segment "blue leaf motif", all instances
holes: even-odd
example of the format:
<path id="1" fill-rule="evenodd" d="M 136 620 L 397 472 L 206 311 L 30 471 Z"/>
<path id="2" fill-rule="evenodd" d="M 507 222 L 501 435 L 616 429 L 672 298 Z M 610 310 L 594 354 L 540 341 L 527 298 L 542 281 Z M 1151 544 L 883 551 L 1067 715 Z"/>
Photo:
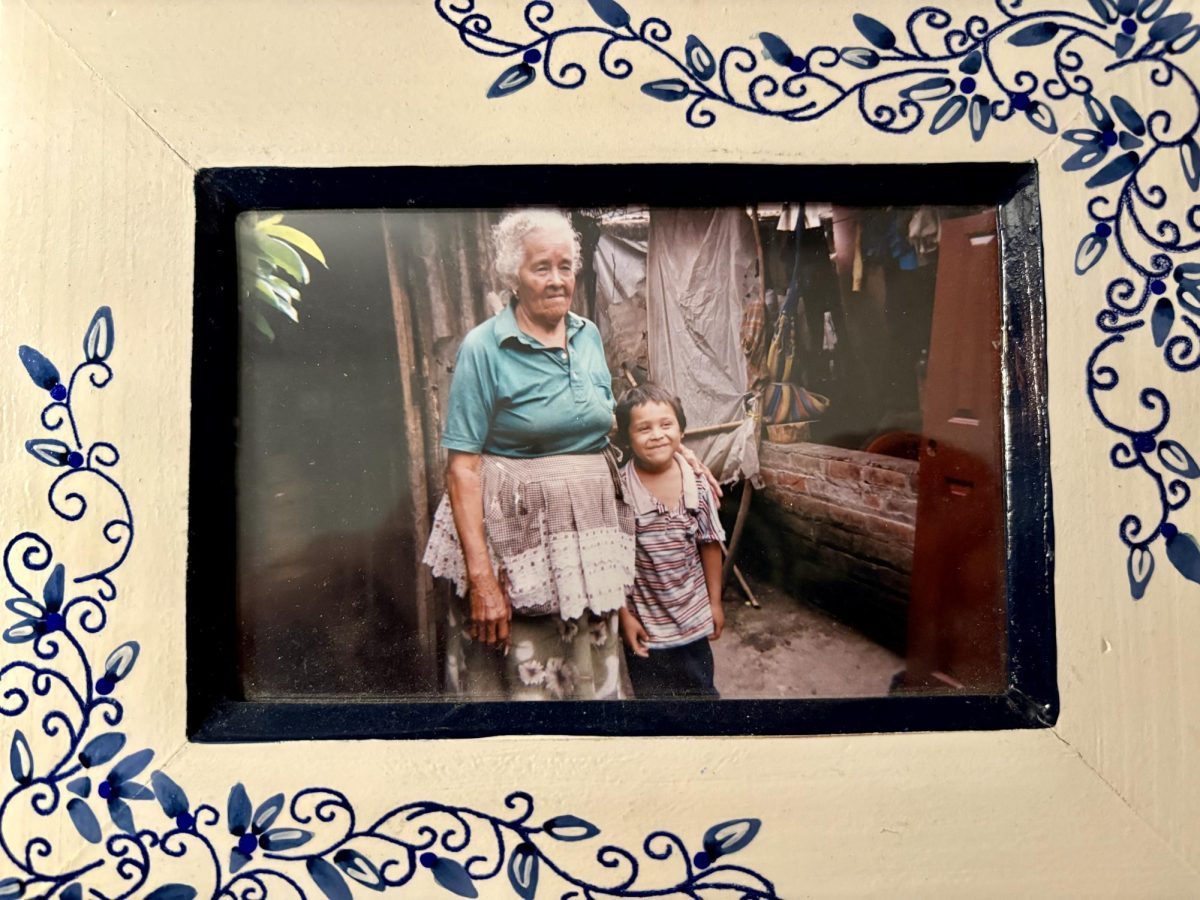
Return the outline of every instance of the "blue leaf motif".
<path id="1" fill-rule="evenodd" d="M 1167 51 L 1174 54 L 1181 54 L 1185 53 L 1200 40 L 1200 24 L 1196 24 L 1186 29 L 1167 43 Z"/>
<path id="2" fill-rule="evenodd" d="M 12 644 L 18 644 L 33 640 L 40 634 L 40 627 L 38 622 L 26 619 L 6 629 L 3 634 L 3 641 Z"/>
<path id="3" fill-rule="evenodd" d="M 1089 117 L 1098 130 L 1102 131 L 1114 128 L 1115 123 L 1104 105 L 1091 94 L 1085 94 L 1082 99 Z"/>
<path id="4" fill-rule="evenodd" d="M 849 47 L 843 49 L 841 53 L 841 60 L 857 68 L 864 69 L 871 69 L 877 66 L 879 62 L 879 56 L 873 49 L 860 47 Z"/>
<path id="5" fill-rule="evenodd" d="M 65 567 L 61 563 L 56 565 L 46 583 L 43 592 L 43 600 L 48 611 L 55 612 L 60 608 L 64 595 Z"/>
<path id="6" fill-rule="evenodd" d="M 757 834 L 761 826 L 761 821 L 753 818 L 747 818 L 727 821 L 713 826 L 705 833 L 702 843 L 710 861 L 714 861 L 719 857 L 731 854 L 740 850 L 750 844 Z"/>
<path id="7" fill-rule="evenodd" d="M 1190 23 L 1192 18 L 1191 13 L 1178 13 L 1157 19 L 1151 27 L 1148 34 L 1149 40 L 1167 42 L 1181 34 Z"/>
<path id="8" fill-rule="evenodd" d="M 1075 255 L 1074 268 L 1077 275 L 1083 275 L 1097 263 L 1106 251 L 1108 244 L 1108 239 L 1089 232 L 1080 242 Z"/>
<path id="9" fill-rule="evenodd" d="M 111 769 L 110 779 L 120 782 L 124 782 L 140 773 L 149 763 L 155 752 L 151 749 L 143 749 L 127 756 Z"/>
<path id="10" fill-rule="evenodd" d="M 1165 440 L 1158 445 L 1157 452 L 1159 460 L 1165 468 L 1178 475 L 1188 478 L 1195 478 L 1200 476 L 1200 468 L 1193 457 L 1179 442 L 1172 440 Z"/>
<path id="11" fill-rule="evenodd" d="M 5 607 L 23 618 L 37 620 L 45 616 L 47 611 L 42 605 L 33 600 L 28 598 L 20 597 L 5 601 Z"/>
<path id="12" fill-rule="evenodd" d="M 714 75 L 716 70 L 714 58 L 706 46 L 695 34 L 688 36 L 685 46 L 685 59 L 690 70 L 699 80 L 706 81 Z"/>
<path id="13" fill-rule="evenodd" d="M 123 733 L 113 732 L 97 736 L 87 743 L 78 755 L 79 762 L 86 768 L 105 764 L 114 758 L 126 744 L 126 738 Z"/>
<path id="14" fill-rule="evenodd" d="M 1118 17 L 1113 7 L 1105 0 L 1089 0 L 1090 5 L 1103 22 L 1110 24 L 1117 22 Z"/>
<path id="15" fill-rule="evenodd" d="M 630 21 L 630 16 L 624 8 L 613 0 L 588 0 L 589 4 L 598 17 L 612 28 L 621 28 L 627 26 Z"/>
<path id="16" fill-rule="evenodd" d="M 70 452 L 69 447 L 62 441 L 51 439 L 34 439 L 25 442 L 25 449 L 36 459 L 48 465 L 55 467 L 62 467 L 66 465 L 68 456 Z"/>
<path id="17" fill-rule="evenodd" d="M 1105 165 L 1084 183 L 1089 188 L 1100 187 L 1118 181 L 1133 172 L 1136 168 L 1140 158 L 1136 152 L 1130 151 L 1117 157 Z"/>
<path id="18" fill-rule="evenodd" d="M 1124 57 L 1134 45 L 1134 40 L 1132 36 L 1122 33 L 1117 35 L 1114 41 L 1114 49 L 1118 58 Z"/>
<path id="19" fill-rule="evenodd" d="M 278 793 L 259 805 L 255 811 L 252 823 L 252 830 L 255 834 L 259 834 L 270 828 L 283 809 L 285 802 L 284 793 Z"/>
<path id="20" fill-rule="evenodd" d="M 229 867 L 231 873 L 236 873 L 251 861 L 251 857 L 235 846 L 231 851 Z"/>
<path id="21" fill-rule="evenodd" d="M 23 896 L 24 892 L 24 884 L 16 878 L 5 878 L 0 881 L 0 900 L 14 900 Z"/>
<path id="22" fill-rule="evenodd" d="M 96 312 L 85 334 L 83 345 L 85 357 L 90 361 L 102 361 L 108 358 L 112 351 L 114 342 L 114 331 L 111 310 L 109 306 L 101 306 Z"/>
<path id="23" fill-rule="evenodd" d="M 1172 523 L 1165 523 L 1161 528 L 1166 541 L 1166 550 L 1168 559 L 1185 578 L 1194 582 L 1200 583 L 1200 548 L 1192 535 L 1180 532 Z"/>
<path id="24" fill-rule="evenodd" d="M 1151 331 L 1155 346 L 1161 348 L 1169 335 L 1175 320 L 1175 312 L 1174 305 L 1168 297 L 1160 297 L 1156 303 L 1151 318 Z"/>
<path id="25" fill-rule="evenodd" d="M 551 818 L 543 824 L 543 828 L 551 837 L 561 841 L 579 841 L 591 838 L 599 834 L 600 830 L 589 822 L 573 815 L 560 815 Z"/>
<path id="26" fill-rule="evenodd" d="M 1173 1 L 1171 0 L 1143 0 L 1138 6 L 1137 13 L 1139 19 L 1144 22 L 1149 22 L 1160 18 Z"/>
<path id="27" fill-rule="evenodd" d="M 73 798 L 67 804 L 67 812 L 77 832 L 86 840 L 91 843 L 96 844 L 102 840 L 102 831 L 98 819 L 83 799 Z"/>
<path id="28" fill-rule="evenodd" d="M 769 32 L 760 32 L 757 36 L 761 42 L 768 57 L 777 64 L 787 66 L 792 60 L 794 55 L 789 45 L 781 37 Z"/>
<path id="29" fill-rule="evenodd" d="M 1193 192 L 1200 188 L 1200 147 L 1194 139 L 1189 139 L 1180 146 L 1180 159 L 1183 173 L 1189 187 Z"/>
<path id="30" fill-rule="evenodd" d="M 510 857 L 507 868 L 507 873 L 511 884 L 519 897 L 523 900 L 534 900 L 539 876 L 539 858 L 536 848 L 528 842 L 517 845 Z"/>
<path id="31" fill-rule="evenodd" d="M 959 70 L 965 74 L 973 75 L 979 72 L 982 65 L 982 54 L 977 50 L 967 55 L 959 65 Z"/>
<path id="32" fill-rule="evenodd" d="M 1114 95 L 1111 99 L 1113 110 L 1126 128 L 1135 135 L 1141 136 L 1146 134 L 1146 126 L 1142 117 L 1132 106 L 1129 102 L 1119 95 Z"/>
<path id="33" fill-rule="evenodd" d="M 689 93 L 689 86 L 682 79 L 663 79 L 641 85 L 642 92 L 656 99 L 669 102 L 681 100 L 687 97 Z"/>
<path id="34" fill-rule="evenodd" d="M 967 113 L 968 99 L 961 95 L 956 95 L 949 98 L 938 110 L 932 118 L 930 129 L 930 134 L 937 135 L 945 131 L 957 123 Z"/>
<path id="35" fill-rule="evenodd" d="M 1053 39 L 1059 30 L 1059 26 L 1052 22 L 1039 22 L 1023 27 L 1008 37 L 1008 42 L 1015 46 L 1033 46 L 1045 43 Z"/>
<path id="36" fill-rule="evenodd" d="M 1047 134 L 1054 134 L 1057 130 L 1056 119 L 1053 112 L 1049 106 L 1039 101 L 1033 101 L 1025 111 L 1026 119 L 1037 128 Z"/>
<path id="37" fill-rule="evenodd" d="M 78 883 L 73 883 L 63 890 L 61 896 L 61 900 L 82 900 L 83 894 L 82 886 Z"/>
<path id="38" fill-rule="evenodd" d="M 151 776 L 151 785 L 154 793 L 165 815 L 173 819 L 189 811 L 189 802 L 185 793 L 179 785 L 161 771 L 155 771 Z"/>
<path id="39" fill-rule="evenodd" d="M 72 780 L 66 785 L 66 789 L 70 792 L 82 798 L 87 798 L 91 792 L 91 779 L 86 776 L 81 776 Z"/>
<path id="40" fill-rule="evenodd" d="M 867 41 L 877 48 L 883 50 L 890 50 L 896 46 L 896 36 L 886 25 L 871 17 L 857 12 L 853 17 L 853 24 Z"/>
<path id="41" fill-rule="evenodd" d="M 281 828 L 268 831 L 261 838 L 261 846 L 268 851 L 282 851 L 296 848 L 308 842 L 313 836 L 312 832 L 297 828 Z"/>
<path id="42" fill-rule="evenodd" d="M 973 140 L 980 141 L 983 136 L 991 117 L 991 103 L 987 98 L 981 95 L 977 95 L 971 98 L 968 120 Z"/>
<path id="43" fill-rule="evenodd" d="M 333 858 L 334 864 L 348 877 L 358 884 L 376 891 L 383 891 L 386 886 L 378 869 L 370 860 L 361 853 L 353 849 L 345 848 L 337 852 Z"/>
<path id="44" fill-rule="evenodd" d="M 131 672 L 140 652 L 140 647 L 137 641 L 128 641 L 118 646 L 107 658 L 105 664 L 105 675 L 115 682 L 124 679 Z"/>
<path id="45" fill-rule="evenodd" d="M 1153 573 L 1155 563 L 1153 555 L 1148 548 L 1140 547 L 1132 547 L 1127 562 L 1127 571 L 1132 599 L 1141 600 Z"/>
<path id="46" fill-rule="evenodd" d="M 509 95 L 527 86 L 535 80 L 536 73 L 532 66 L 522 62 L 510 67 L 503 72 L 490 87 L 486 96 L 491 100 Z"/>
<path id="47" fill-rule="evenodd" d="M 48 359 L 35 349 L 22 344 L 18 349 L 18 355 L 27 372 L 36 385 L 44 389 L 48 390 L 60 383 L 60 376 L 58 370 Z"/>
<path id="48" fill-rule="evenodd" d="M 133 818 L 131 808 L 122 800 L 118 798 L 112 798 L 107 801 L 107 809 L 114 824 L 127 833 L 133 834 L 137 831 Z"/>
<path id="49" fill-rule="evenodd" d="M 953 92 L 955 85 L 952 79 L 942 76 L 925 79 L 900 91 L 900 96 L 906 99 L 919 101 L 940 99 Z"/>
<path id="50" fill-rule="evenodd" d="M 34 765 L 31 749 L 22 731 L 18 728 L 14 733 L 10 748 L 10 771 L 17 784 L 26 785 L 32 780 Z"/>
<path id="51" fill-rule="evenodd" d="M 1068 172 L 1077 171 L 1093 167 L 1101 161 L 1107 154 L 1107 148 L 1101 143 L 1096 142 L 1083 145 L 1063 162 L 1063 170 Z"/>
<path id="52" fill-rule="evenodd" d="M 431 866 L 431 872 L 436 882 L 445 889 L 461 897 L 474 898 L 478 897 L 478 892 L 470 876 L 461 864 L 454 860 L 448 858 L 438 857 Z"/>
<path id="53" fill-rule="evenodd" d="M 164 885 L 156 889 L 146 896 L 145 900 L 193 900 L 197 895 L 197 889 L 183 884 L 174 883 Z"/>
<path id="54" fill-rule="evenodd" d="M 1116 0 L 1116 9 L 1119 15 L 1124 16 L 1130 16 L 1134 14 L 1138 5 L 1138 0 Z"/>
<path id="55" fill-rule="evenodd" d="M 142 785 L 131 782 L 125 782 L 121 784 L 121 797 L 126 800 L 149 800 L 154 799 L 154 794 L 150 789 Z"/>
<path id="56" fill-rule="evenodd" d="M 314 857 L 307 860 L 306 867 L 309 875 L 317 886 L 329 900 L 353 900 L 351 890 L 336 867 L 320 857 Z"/>
<path id="57" fill-rule="evenodd" d="M 243 785 L 239 782 L 232 787 L 227 802 L 227 824 L 231 833 L 238 835 L 244 834 L 250 824 L 252 813 L 252 805 Z"/>

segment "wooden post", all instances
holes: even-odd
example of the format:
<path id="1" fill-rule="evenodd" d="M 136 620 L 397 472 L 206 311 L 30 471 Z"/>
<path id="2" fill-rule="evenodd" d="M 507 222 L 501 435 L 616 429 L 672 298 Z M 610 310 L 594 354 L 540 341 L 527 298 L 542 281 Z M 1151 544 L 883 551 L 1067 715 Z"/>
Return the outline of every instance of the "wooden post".
<path id="1" fill-rule="evenodd" d="M 743 484 L 743 490 L 733 529 L 730 537 L 728 554 L 724 562 L 722 572 L 722 584 L 727 581 L 730 573 L 734 566 L 734 556 L 743 532 L 753 490 L 753 486 L 749 480 L 745 480 Z"/>
<path id="2" fill-rule="evenodd" d="M 413 599 L 416 605 L 418 647 L 432 682 L 436 684 L 436 624 L 433 613 L 434 597 L 432 575 L 421 561 L 431 528 L 427 492 L 427 471 L 424 434 L 420 405 L 422 400 L 418 387 L 418 355 L 413 332 L 410 300 L 404 288 L 402 275 L 398 270 L 395 247 L 384 213 L 381 213 L 381 224 L 385 245 L 389 282 L 400 366 L 401 403 L 405 438 L 409 456 L 408 484 L 412 501 L 414 553 L 413 565 L 416 572 L 416 588 Z"/>

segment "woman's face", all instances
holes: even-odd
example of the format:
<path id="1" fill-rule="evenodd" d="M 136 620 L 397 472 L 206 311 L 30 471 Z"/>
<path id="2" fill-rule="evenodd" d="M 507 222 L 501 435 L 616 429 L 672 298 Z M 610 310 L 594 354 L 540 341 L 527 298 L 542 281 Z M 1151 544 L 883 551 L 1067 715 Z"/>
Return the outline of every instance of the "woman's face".
<path id="1" fill-rule="evenodd" d="M 524 314 L 547 323 L 556 323 L 564 318 L 570 306 L 575 282 L 573 248 L 570 238 L 553 235 L 536 229 L 524 239 L 524 259 L 518 273 L 517 296 L 519 304 Z"/>

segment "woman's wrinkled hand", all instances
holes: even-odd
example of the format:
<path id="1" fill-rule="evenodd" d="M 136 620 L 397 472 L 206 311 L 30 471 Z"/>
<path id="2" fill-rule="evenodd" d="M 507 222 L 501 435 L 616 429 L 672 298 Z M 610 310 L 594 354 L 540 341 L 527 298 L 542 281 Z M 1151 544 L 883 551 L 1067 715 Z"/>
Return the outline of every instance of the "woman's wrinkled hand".
<path id="1" fill-rule="evenodd" d="M 511 615 L 511 605 L 501 581 L 494 575 L 490 574 L 471 579 L 469 588 L 470 616 L 468 627 L 468 634 L 473 641 L 492 647 L 506 646 L 509 639 Z"/>
<path id="2" fill-rule="evenodd" d="M 711 471 L 696 455 L 691 449 L 685 446 L 680 446 L 679 453 L 687 464 L 698 474 L 704 477 L 715 497 L 719 499 L 724 495 L 720 484 Z"/>

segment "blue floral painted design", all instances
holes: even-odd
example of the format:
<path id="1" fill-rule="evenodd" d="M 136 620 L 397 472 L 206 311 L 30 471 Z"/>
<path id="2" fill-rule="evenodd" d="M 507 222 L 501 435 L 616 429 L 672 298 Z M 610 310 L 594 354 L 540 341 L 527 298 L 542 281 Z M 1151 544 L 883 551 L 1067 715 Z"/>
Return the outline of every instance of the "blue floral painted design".
<path id="1" fill-rule="evenodd" d="M 110 900 L 141 896 L 154 900 L 194 900 L 200 888 L 171 879 L 172 862 L 193 853 L 208 871 L 204 891 L 214 898 L 319 897 L 350 900 L 354 887 L 420 896 L 478 897 L 479 883 L 500 879 L 521 899 L 555 891 L 565 898 L 702 896 L 763 899 L 779 897 L 772 882 L 754 870 L 726 860 L 752 842 L 762 823 L 750 818 L 721 822 L 704 832 L 694 853 L 676 833 L 656 830 L 636 852 L 600 841 L 600 827 L 573 814 L 536 818 L 533 797 L 517 790 L 504 798 L 501 815 L 467 807 L 420 801 L 397 806 L 365 824 L 346 794 L 327 787 L 304 788 L 289 799 L 277 792 L 256 805 L 242 783 L 233 784 L 221 808 L 192 801 L 183 787 L 162 771 L 150 771 L 153 749 L 127 749 L 121 686 L 139 661 L 138 642 L 122 642 L 104 654 L 108 613 L 120 593 L 112 576 L 126 559 L 135 533 L 130 500 L 111 472 L 120 459 L 114 444 L 85 441 L 74 416 L 82 385 L 103 389 L 112 379 L 113 319 L 108 308 L 100 308 L 86 332 L 83 360 L 64 383 L 55 364 L 35 348 L 21 347 L 18 356 L 37 388 L 51 395 L 40 422 L 50 434 L 69 426 L 70 440 L 40 437 L 26 443 L 34 459 L 61 472 L 48 488 L 48 507 L 62 520 L 81 523 L 100 493 L 123 513 L 98 525 L 113 556 L 103 567 L 68 578 L 71 570 L 41 534 L 27 530 L 10 539 L 3 552 L 4 575 L 17 595 L 4 602 L 10 618 L 2 638 L 20 657 L 0 666 L 0 716 L 17 721 L 8 749 L 9 780 L 0 799 L 0 900 L 31 897 Z M 58 854 L 50 837 L 24 838 L 31 816 L 57 820 L 46 831 L 74 830 L 93 854 Z M 594 864 L 583 873 L 562 861 L 564 844 L 595 842 Z"/>
<path id="2" fill-rule="evenodd" d="M 1158 181 L 1166 169 L 1180 170 L 1192 194 L 1200 189 L 1200 90 L 1179 62 L 1200 40 L 1200 21 L 1172 0 L 1082 0 L 1062 8 L 1026 9 L 1023 0 L 995 0 L 988 14 L 957 17 L 949 9 L 925 4 L 891 25 L 861 12 L 851 17 L 862 44 L 803 46 L 780 32 L 760 31 L 752 45 L 713 49 L 697 34 L 678 35 L 669 23 L 651 15 L 639 21 L 617 0 L 592 0 L 571 6 L 572 22 L 555 26 L 556 8 L 546 0 L 527 2 L 521 34 L 503 38 L 473 0 L 435 0 L 436 12 L 472 51 L 499 60 L 518 58 L 494 83 L 487 96 L 500 99 L 543 81 L 554 88 L 579 89 L 589 78 L 585 57 L 607 78 L 624 80 L 643 70 L 643 94 L 682 108 L 689 126 L 711 128 L 722 109 L 804 124 L 851 106 L 865 125 L 887 134 L 908 134 L 923 126 L 934 136 L 965 127 L 975 142 L 1013 121 L 1051 136 L 1082 112 L 1087 124 L 1060 134 L 1074 148 L 1062 168 L 1084 178 L 1090 227 L 1079 241 L 1074 270 L 1083 277 L 1115 246 L 1126 272 L 1108 283 L 1096 321 L 1101 337 L 1086 363 L 1088 399 L 1098 421 L 1117 438 L 1109 456 L 1115 467 L 1141 473 L 1159 506 L 1154 520 L 1129 513 L 1116 529 L 1125 549 L 1132 598 L 1143 597 L 1155 568 L 1156 548 L 1187 579 L 1198 580 L 1196 541 L 1173 522 L 1191 498 L 1190 481 L 1200 476 L 1192 454 L 1179 440 L 1164 390 L 1148 385 L 1138 395 L 1140 409 L 1118 415 L 1111 409 L 1120 377 L 1110 358 L 1125 342 L 1151 340 L 1169 368 L 1184 373 L 1200 367 L 1200 206 L 1191 196 L 1173 200 Z M 1098 75 L 1115 73 L 1144 82 L 1139 104 L 1173 96 L 1165 108 L 1137 109 L 1130 97 L 1103 92 Z M 1043 55 L 1042 76 L 1024 62 L 1032 52 Z"/>

